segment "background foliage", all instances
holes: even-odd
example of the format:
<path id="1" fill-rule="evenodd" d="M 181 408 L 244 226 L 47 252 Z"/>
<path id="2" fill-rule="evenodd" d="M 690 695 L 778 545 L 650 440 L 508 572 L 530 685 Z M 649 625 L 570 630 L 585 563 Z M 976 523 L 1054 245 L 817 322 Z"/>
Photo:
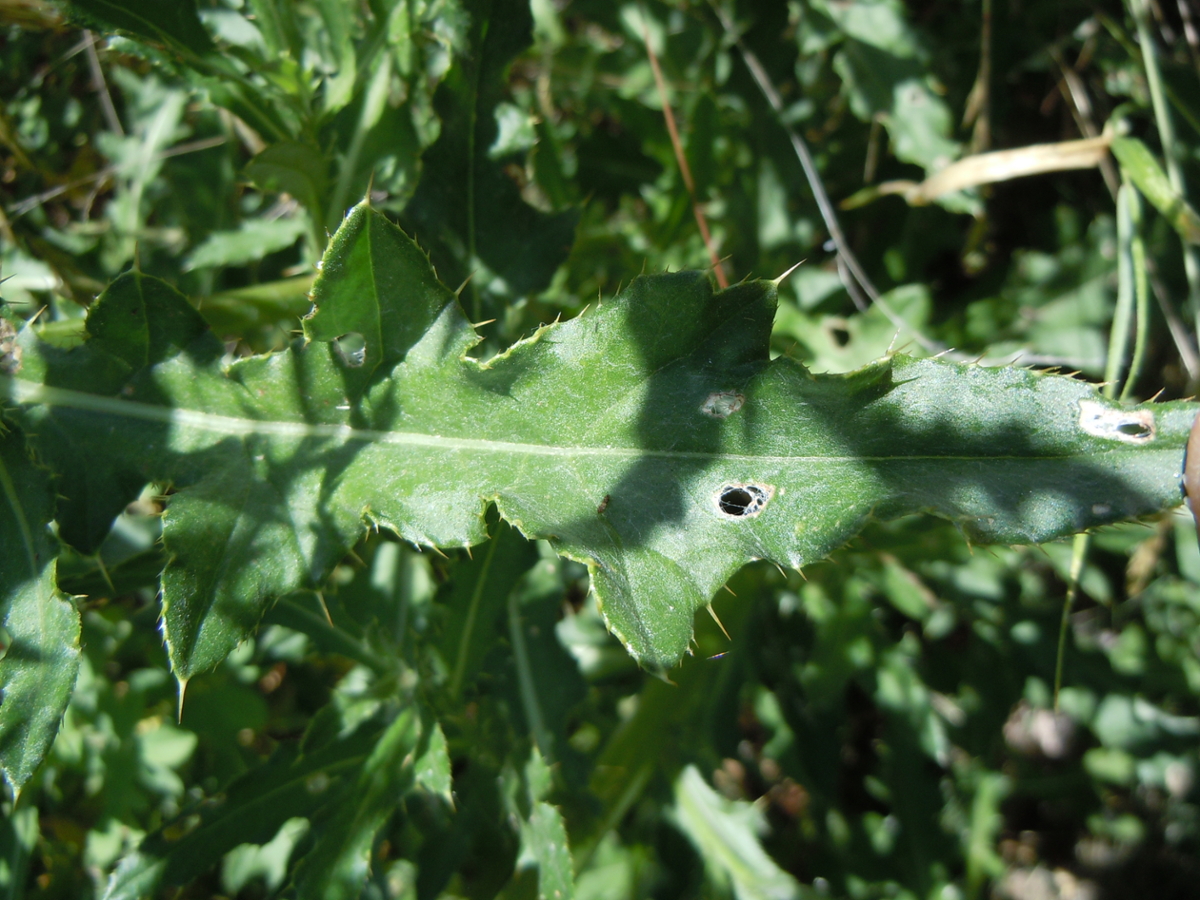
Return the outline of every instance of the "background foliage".
<path id="1" fill-rule="evenodd" d="M 0 825 L 0 882 L 12 897 L 170 896 L 325 896 L 414 896 L 1050 897 L 1191 894 L 1197 877 L 1200 564 L 1192 523 L 1176 516 L 1096 534 L 1069 622 L 1065 682 L 1057 712 L 1051 690 L 1071 546 L 971 549 L 951 526 L 925 517 L 879 525 L 804 575 L 748 566 L 715 605 L 729 636 L 701 615 L 695 655 L 663 682 L 638 670 L 602 626 L 581 568 L 495 524 L 489 545 L 441 559 L 375 534 L 342 563 L 322 592 L 288 596 L 217 670 L 191 679 L 181 719 L 157 628 L 158 517 L 169 485 L 150 485 L 90 556 L 63 554 L 57 581 L 82 610 L 82 657 L 76 689 L 56 744 Z M 176 284 L 237 354 L 283 346 L 307 309 L 315 262 L 346 208 L 365 194 L 418 239 L 484 332 L 492 350 L 611 293 L 641 271 L 708 267 L 688 178 L 729 277 L 774 276 L 806 257 L 783 287 L 773 344 L 818 371 L 848 371 L 907 339 L 876 305 L 859 311 L 839 280 L 824 227 L 790 142 L 714 9 L 702 3 L 481 0 L 207 0 L 190 3 L 6 0 L 0 60 L 4 301 L 62 347 L 79 343 L 85 306 L 131 264 Z M 803 133 L 835 200 L 896 178 L 916 180 L 971 152 L 1092 136 L 1116 121 L 1194 183 L 1200 137 L 1194 9 L 1165 2 L 1138 27 L 1139 4 L 986 0 L 742 2 L 721 5 L 782 95 L 783 121 Z M 1026 347 L 1041 362 L 1104 378 L 1120 288 L 1123 236 L 1113 192 L 1127 172 L 1110 160 L 1100 168 L 975 188 L 920 207 L 891 195 L 841 213 L 848 238 L 892 308 L 933 341 L 992 358 Z M 1133 221 L 1157 303 L 1134 396 L 1188 394 L 1197 375 L 1188 253 L 1171 223 L 1147 204 Z M 652 66 L 660 64 L 689 167 L 685 177 L 673 148 Z"/>

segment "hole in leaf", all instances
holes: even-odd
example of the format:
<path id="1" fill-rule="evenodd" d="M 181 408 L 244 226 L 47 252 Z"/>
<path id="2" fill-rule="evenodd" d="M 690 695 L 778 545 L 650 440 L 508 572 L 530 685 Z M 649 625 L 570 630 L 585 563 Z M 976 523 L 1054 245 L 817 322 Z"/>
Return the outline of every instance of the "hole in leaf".
<path id="1" fill-rule="evenodd" d="M 1135 444 L 1140 444 L 1152 441 L 1156 434 L 1155 422 L 1153 412 L 1145 409 L 1140 410 L 1116 409 L 1101 402 L 1090 400 L 1081 400 L 1079 404 L 1080 410 L 1079 424 L 1084 431 L 1095 436 Z"/>
<path id="2" fill-rule="evenodd" d="M 749 491 L 743 488 L 731 488 L 724 489 L 719 500 L 720 507 L 727 515 L 742 516 L 747 513 L 754 502 L 754 497 Z"/>
<path id="3" fill-rule="evenodd" d="M 731 484 L 723 487 L 716 497 L 718 509 L 727 516 L 739 517 L 755 516 L 763 509 L 773 493 L 773 487 L 753 484 Z"/>
<path id="4" fill-rule="evenodd" d="M 740 393 L 733 391 L 723 391 L 710 394 L 701 406 L 701 412 L 714 418 L 725 418 L 740 409 L 744 403 L 745 397 Z"/>
<path id="5" fill-rule="evenodd" d="M 834 326 L 829 329 L 830 336 L 834 343 L 839 347 L 844 347 L 849 343 L 851 335 L 847 328 Z"/>
<path id="6" fill-rule="evenodd" d="M 1117 429 L 1120 433 L 1135 437 L 1144 437 L 1152 433 L 1151 427 L 1141 422 L 1126 422 L 1119 425 Z"/>
<path id="7" fill-rule="evenodd" d="M 350 332 L 334 340 L 334 344 L 338 354 L 346 365 L 353 368 L 361 367 L 365 363 L 366 353 L 365 339 L 362 334 L 355 332 Z"/>
<path id="8" fill-rule="evenodd" d="M 11 637 L 8 631 L 2 626 L 0 626 L 0 659 L 4 659 L 11 644 Z"/>

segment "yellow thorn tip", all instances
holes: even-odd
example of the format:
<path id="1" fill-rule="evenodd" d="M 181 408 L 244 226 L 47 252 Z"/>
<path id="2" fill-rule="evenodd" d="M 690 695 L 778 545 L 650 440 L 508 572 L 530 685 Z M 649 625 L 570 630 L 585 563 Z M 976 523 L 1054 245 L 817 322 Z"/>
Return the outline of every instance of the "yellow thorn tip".
<path id="1" fill-rule="evenodd" d="M 792 266 L 782 274 L 775 279 L 772 280 L 772 284 L 777 288 L 797 269 L 807 260 L 801 260 Z"/>
<path id="2" fill-rule="evenodd" d="M 708 612 L 724 634 L 727 640 L 732 640 L 728 632 L 710 603 L 706 607 Z"/>

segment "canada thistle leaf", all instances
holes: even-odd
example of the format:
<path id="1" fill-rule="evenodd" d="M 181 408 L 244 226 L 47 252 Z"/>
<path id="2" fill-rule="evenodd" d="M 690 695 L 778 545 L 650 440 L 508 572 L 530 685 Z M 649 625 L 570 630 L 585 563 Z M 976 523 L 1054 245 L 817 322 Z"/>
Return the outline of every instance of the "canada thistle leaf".
<path id="1" fill-rule="evenodd" d="M 173 485 L 163 530 L 170 561 L 163 576 L 164 630 L 178 677 L 211 667 L 251 631 L 275 596 L 321 579 L 368 526 L 385 527 L 417 545 L 451 547 L 482 542 L 487 504 L 526 535 L 549 540 L 560 553 L 587 563 L 608 624 L 635 657 L 652 668 L 673 665 L 688 648 L 694 614 L 742 564 L 761 557 L 795 568 L 822 558 L 872 518 L 926 510 L 953 519 L 975 541 L 1036 542 L 1177 505 L 1183 449 L 1196 404 L 1173 403 L 1126 408 L 1102 399 L 1092 386 L 1067 377 L 894 356 L 847 375 L 817 376 L 787 358 L 768 358 L 776 285 L 758 280 L 715 293 L 704 274 L 688 272 L 637 278 L 620 296 L 570 321 L 547 326 L 490 360 L 469 357 L 478 339 L 451 292 L 438 282 L 422 252 L 385 218 L 361 204 L 347 217 L 326 254 L 303 341 L 281 353 L 230 361 L 179 293 L 152 278 L 132 272 L 112 283 L 90 314 L 86 344 L 65 353 L 22 335 L 23 368 L 3 383 L 42 459 L 60 473 L 60 521 L 87 523 L 65 536 L 79 547 L 93 546 L 122 504 L 148 481 Z"/>

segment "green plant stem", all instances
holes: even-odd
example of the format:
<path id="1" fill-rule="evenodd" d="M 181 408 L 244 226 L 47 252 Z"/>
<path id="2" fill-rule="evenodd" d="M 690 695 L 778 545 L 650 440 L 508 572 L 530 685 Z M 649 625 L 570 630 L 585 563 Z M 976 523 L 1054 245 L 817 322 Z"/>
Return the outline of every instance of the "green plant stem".
<path id="1" fill-rule="evenodd" d="M 1072 559 L 1069 574 L 1067 594 L 1063 606 L 1056 661 L 1054 685 L 1054 709 L 1058 712 L 1060 693 L 1062 684 L 1067 635 L 1069 627 L 1069 617 L 1078 593 L 1079 583 L 1086 560 L 1090 543 L 1090 534 L 1081 533 L 1074 536 Z"/>
<path id="2" fill-rule="evenodd" d="M 308 608 L 289 597 L 283 597 L 277 603 L 277 607 L 287 620 L 284 624 L 308 634 L 319 635 L 340 653 L 366 665 L 378 673 L 386 672 L 390 667 L 386 662 L 364 647 L 360 641 L 328 622 L 325 617 Z"/>
<path id="3" fill-rule="evenodd" d="M 481 89 L 482 62 L 476 60 L 474 67 L 471 101 L 468 119 L 467 146 L 467 170 L 466 175 L 468 260 L 471 270 L 468 274 L 468 282 L 471 295 L 471 311 L 473 321 L 480 321 L 482 317 L 482 298 L 472 276 L 477 264 L 476 179 L 476 147 L 479 94 Z M 489 24 L 485 19 L 478 41 L 478 46 L 484 46 Z"/>
<path id="4" fill-rule="evenodd" d="M 1125 365 L 1130 342 L 1130 333 L 1133 327 L 1135 297 L 1132 252 L 1132 218 L 1130 210 L 1131 197 L 1137 190 L 1126 180 L 1118 189 L 1117 197 L 1118 277 L 1117 301 L 1110 333 L 1102 393 L 1109 398 L 1116 396 L 1118 387 Z"/>
<path id="5" fill-rule="evenodd" d="M 1123 48 L 1138 65 L 1143 65 L 1143 56 L 1139 47 L 1130 38 L 1116 21 L 1102 12 L 1097 12 L 1096 19 Z M 1200 132 L 1200 121 L 1182 101 L 1169 84 L 1162 84 L 1164 95 L 1171 103 L 1176 112 L 1196 130 Z"/>
<path id="6" fill-rule="evenodd" d="M 1150 301 L 1145 245 L 1141 233 L 1141 201 L 1137 191 L 1131 189 L 1128 200 L 1129 228 L 1129 257 L 1134 279 L 1134 294 L 1136 306 L 1136 327 L 1133 353 L 1128 375 L 1120 394 L 1121 401 L 1127 399 L 1140 376 L 1145 362 L 1149 333 Z"/>
<path id="7" fill-rule="evenodd" d="M 515 590 L 508 596 L 508 616 L 510 637 L 517 674 L 522 707 L 536 746 L 547 764 L 554 765 L 554 759 L 550 738 L 545 726 L 521 621 L 520 606 Z"/>
<path id="8" fill-rule="evenodd" d="M 655 769 L 655 762 L 651 759 L 645 759 L 637 766 L 632 775 L 628 777 L 624 788 L 618 798 L 606 811 L 600 825 L 587 841 L 575 850 L 576 871 L 581 873 L 587 870 L 595 853 L 608 833 L 616 828 L 642 793 Z"/>
<path id="9" fill-rule="evenodd" d="M 1149 12 L 1146 0 L 1128 0 L 1136 24 L 1148 89 L 1163 150 L 1166 171 L 1172 187 L 1178 195 L 1186 200 L 1188 195 L 1184 175 L 1179 161 L 1180 149 L 1176 141 L 1169 107 L 1167 101 L 1158 60 L 1156 43 L 1150 29 Z M 1182 246 L 1185 273 L 1189 287 L 1189 298 L 1193 315 L 1200 331 L 1200 252 L 1194 247 L 1184 242 Z"/>
<path id="10" fill-rule="evenodd" d="M 345 212 L 345 205 L 367 135 L 382 115 L 387 99 L 391 81 L 391 56 L 385 54 L 367 89 L 358 121 L 345 156 L 341 161 L 338 178 L 326 212 L 326 224 L 331 232 L 335 231 Z M 322 251 L 326 242 L 322 241 L 317 250 Z"/>
<path id="11" fill-rule="evenodd" d="M 476 623 L 478 612 L 487 583 L 488 575 L 494 559 L 499 540 L 494 538 L 487 545 L 487 551 L 483 562 L 483 566 L 472 592 L 467 616 L 457 650 L 454 669 L 449 689 L 450 697 L 457 699 L 460 695 L 464 679 L 471 639 Z"/>

